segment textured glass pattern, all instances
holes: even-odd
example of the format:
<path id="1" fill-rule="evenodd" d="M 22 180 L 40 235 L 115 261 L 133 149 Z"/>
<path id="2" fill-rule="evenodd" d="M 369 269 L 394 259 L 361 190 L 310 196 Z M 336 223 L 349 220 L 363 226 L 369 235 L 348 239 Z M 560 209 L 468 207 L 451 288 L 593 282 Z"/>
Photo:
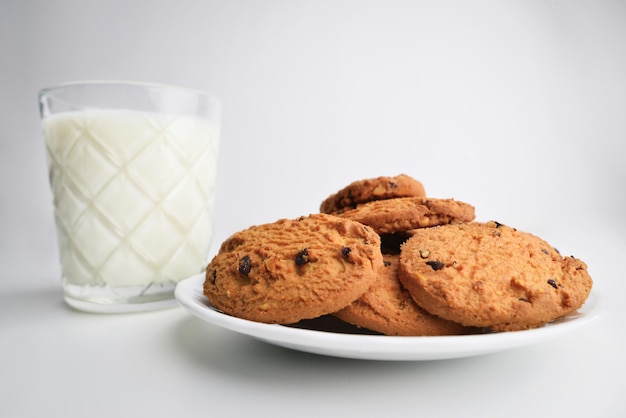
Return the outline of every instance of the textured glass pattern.
<path id="1" fill-rule="evenodd" d="M 217 128 L 201 118 L 121 110 L 54 114 L 43 121 L 64 280 L 69 284 L 117 287 L 133 286 L 147 288 L 156 283 L 174 282 L 202 271 L 206 264 L 211 232 L 211 215 L 213 206 L 218 140 Z"/>

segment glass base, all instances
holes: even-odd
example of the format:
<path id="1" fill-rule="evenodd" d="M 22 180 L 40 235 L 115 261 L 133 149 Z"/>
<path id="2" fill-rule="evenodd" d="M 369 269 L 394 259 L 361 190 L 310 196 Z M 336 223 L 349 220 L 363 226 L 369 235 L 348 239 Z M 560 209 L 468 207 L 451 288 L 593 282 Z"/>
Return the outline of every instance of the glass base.
<path id="1" fill-rule="evenodd" d="M 70 306 L 81 311 L 96 313 L 124 313 L 148 311 L 172 308 L 179 306 L 174 294 L 176 283 L 172 282 L 160 283 L 155 283 L 145 286 L 116 287 L 88 285 L 75 285 L 69 283 L 63 278 L 64 301 Z"/>

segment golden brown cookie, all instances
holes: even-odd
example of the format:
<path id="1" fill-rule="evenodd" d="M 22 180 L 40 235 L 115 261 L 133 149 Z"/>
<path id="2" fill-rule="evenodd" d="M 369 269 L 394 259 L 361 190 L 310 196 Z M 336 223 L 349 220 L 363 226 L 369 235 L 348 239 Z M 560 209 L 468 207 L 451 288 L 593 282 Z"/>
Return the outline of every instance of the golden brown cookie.
<path id="1" fill-rule="evenodd" d="M 416 302 L 430 313 L 468 326 L 487 327 L 495 331 L 521 330 L 537 327 L 569 314 L 582 306 L 589 294 L 592 286 L 592 281 L 583 262 L 572 257 L 563 257 L 545 241 L 531 234 L 493 222 L 457 224 L 417 230 L 401 247 L 399 278 Z"/>
<path id="2" fill-rule="evenodd" d="M 273 223 L 255 226 L 236 233 L 223 242 L 217 254 L 207 266 L 204 293 L 213 305 L 227 314 L 259 322 L 288 324 L 334 312 L 343 308 L 362 295 L 375 280 L 378 269 L 383 264 L 379 236 L 371 229 L 357 222 L 324 214 L 315 214 L 293 220 L 284 219 Z"/>
<path id="3" fill-rule="evenodd" d="M 452 199 L 442 199 L 415 197 L 406 197 L 366 202 L 354 208 L 337 214 L 339 216 L 357 221 L 372 227 L 378 234 L 389 234 L 408 231 L 415 229 L 460 222 L 469 222 L 475 219 L 474 207 L 470 204 Z"/>
<path id="4" fill-rule="evenodd" d="M 465 327 L 459 324 L 439 318 L 430 314 L 415 304 L 410 295 L 401 285 L 398 276 L 399 255 L 384 255 L 384 264 L 379 270 L 378 276 L 374 284 L 357 300 L 341 310 L 335 313 L 336 317 L 348 323 L 387 335 L 408 336 L 423 336 L 467 334 L 476 332 L 474 328 Z"/>
<path id="5" fill-rule="evenodd" d="M 323 201 L 320 207 L 320 213 L 332 213 L 347 209 L 353 208 L 358 204 L 376 200 L 380 200 L 401 197 L 426 197 L 424 187 L 420 182 L 405 174 L 391 177 L 383 176 L 375 178 L 355 181 Z"/>

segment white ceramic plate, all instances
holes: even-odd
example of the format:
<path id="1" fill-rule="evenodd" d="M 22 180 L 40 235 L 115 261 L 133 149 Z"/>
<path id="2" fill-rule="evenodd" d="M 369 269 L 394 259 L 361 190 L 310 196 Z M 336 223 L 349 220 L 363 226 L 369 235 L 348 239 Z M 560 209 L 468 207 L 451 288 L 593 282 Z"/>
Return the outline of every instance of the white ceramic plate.
<path id="1" fill-rule="evenodd" d="M 434 336 L 415 337 L 371 335 L 323 330 L 304 329 L 296 327 L 261 323 L 237 318 L 223 313 L 212 306 L 202 292 L 203 274 L 181 281 L 176 288 L 176 297 L 183 308 L 199 318 L 217 326 L 256 338 L 271 344 L 305 352 L 331 356 L 358 359 L 402 361 L 435 360 L 467 357 L 497 352 L 547 341 L 585 325 L 601 316 L 602 310 L 599 305 L 598 295 L 593 291 L 586 303 L 577 313 L 540 328 L 524 331 L 460 336 Z M 321 322 L 317 325 L 314 320 L 306 326 L 319 326 L 318 329 L 332 329 L 334 325 Z"/>

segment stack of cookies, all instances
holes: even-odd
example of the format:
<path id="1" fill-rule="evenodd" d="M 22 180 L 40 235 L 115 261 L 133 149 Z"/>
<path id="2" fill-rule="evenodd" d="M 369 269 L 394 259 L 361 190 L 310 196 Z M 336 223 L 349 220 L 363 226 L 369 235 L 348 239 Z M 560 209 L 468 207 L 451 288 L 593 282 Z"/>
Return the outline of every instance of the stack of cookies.
<path id="1" fill-rule="evenodd" d="M 591 290 L 592 281 L 583 262 L 573 257 L 564 257 L 540 238 L 493 221 L 483 223 L 475 221 L 474 206 L 461 201 L 427 197 L 422 184 L 408 175 L 355 181 L 323 201 L 319 213 L 291 220 L 284 219 L 237 232 L 227 239 L 207 267 L 203 292 L 214 306 L 229 315 L 265 323 L 293 324 L 303 320 L 331 315 L 355 326 L 386 335 L 455 335 L 520 330 L 538 327 L 567 315 L 581 307 Z"/>

